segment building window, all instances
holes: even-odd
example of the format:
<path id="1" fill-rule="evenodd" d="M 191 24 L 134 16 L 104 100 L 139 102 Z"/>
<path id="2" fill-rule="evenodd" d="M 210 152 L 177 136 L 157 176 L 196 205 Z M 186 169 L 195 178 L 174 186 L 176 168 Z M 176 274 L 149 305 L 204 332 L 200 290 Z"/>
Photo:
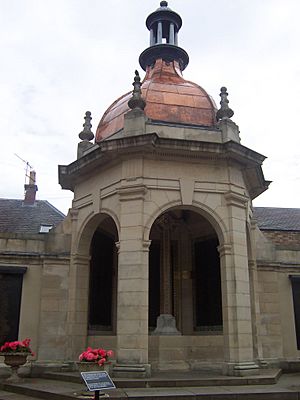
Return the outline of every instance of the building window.
<path id="1" fill-rule="evenodd" d="M 296 331 L 297 349 L 300 350 L 300 275 L 290 275 L 290 278 L 292 286 L 293 301 L 294 305 L 294 309 L 295 327 Z"/>
<path id="2" fill-rule="evenodd" d="M 109 235 L 98 230 L 94 235 L 92 242 L 92 253 L 90 265 L 90 279 L 89 302 L 89 333 L 92 334 L 101 331 L 107 331 L 111 332 L 113 329 L 112 312 L 113 314 L 113 291 L 114 267 L 115 239 Z"/>
<path id="3" fill-rule="evenodd" d="M 218 331 L 222 330 L 222 311 L 221 288 L 220 263 L 217 247 L 219 243 L 217 238 L 195 241 L 194 246 L 194 259 L 195 281 L 195 303 L 196 308 L 195 323 L 195 331 Z"/>
<path id="4" fill-rule="evenodd" d="M 19 327 L 20 311 L 22 290 L 23 276 L 27 269 L 26 267 L 4 266 L 0 266 L 0 345 L 7 341 L 14 341 L 18 339 Z"/>
<path id="5" fill-rule="evenodd" d="M 160 271 L 161 265 L 160 261 L 161 255 L 161 244 L 159 240 L 155 240 L 151 242 L 149 256 L 149 326 L 150 330 L 154 330 L 157 322 L 157 318 L 160 314 Z"/>
<path id="6" fill-rule="evenodd" d="M 41 227 L 40 228 L 39 233 L 45 234 L 43 233 L 49 233 L 53 226 L 54 225 L 49 225 L 43 224 L 39 226 Z"/>

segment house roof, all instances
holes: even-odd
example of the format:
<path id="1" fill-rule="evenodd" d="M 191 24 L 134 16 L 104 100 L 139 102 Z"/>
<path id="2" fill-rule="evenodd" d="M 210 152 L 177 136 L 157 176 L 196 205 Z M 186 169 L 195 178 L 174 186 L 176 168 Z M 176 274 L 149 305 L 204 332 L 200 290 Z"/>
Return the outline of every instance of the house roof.
<path id="1" fill-rule="evenodd" d="M 49 226 L 56 227 L 66 216 L 47 201 L 43 200 L 39 200 L 35 201 L 34 205 L 24 205 L 23 200 L 13 199 L 8 199 L 0 198 L 0 232 L 5 233 L 36 234 L 40 233 L 41 226 Z"/>
<path id="2" fill-rule="evenodd" d="M 300 208 L 287 208 L 265 207 L 254 207 L 254 216 L 257 220 L 258 226 L 261 230 L 266 230 L 289 231 L 300 231 Z"/>

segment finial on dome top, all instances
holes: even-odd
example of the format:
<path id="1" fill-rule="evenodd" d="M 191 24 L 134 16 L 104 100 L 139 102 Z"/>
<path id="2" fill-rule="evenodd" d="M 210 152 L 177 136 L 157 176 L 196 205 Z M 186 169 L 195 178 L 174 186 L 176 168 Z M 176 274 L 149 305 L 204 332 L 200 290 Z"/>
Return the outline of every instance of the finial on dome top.
<path id="1" fill-rule="evenodd" d="M 136 70 L 133 84 L 134 88 L 133 93 L 132 91 L 132 96 L 128 102 L 128 106 L 132 109 L 137 109 L 144 110 L 146 103 L 144 99 L 142 98 L 141 83 L 141 79 L 139 75 L 139 72 Z"/>
<path id="2" fill-rule="evenodd" d="M 90 141 L 94 139 L 94 135 L 92 131 L 91 130 L 92 126 L 91 121 L 92 120 L 91 113 L 90 111 L 86 111 L 84 119 L 85 119 L 85 123 L 83 125 L 84 129 L 80 132 L 79 137 L 81 140 L 86 141 Z"/>
<path id="3" fill-rule="evenodd" d="M 219 120 L 225 119 L 229 119 L 234 115 L 234 111 L 228 106 L 229 101 L 227 97 L 228 97 L 227 88 L 225 87 L 221 87 L 221 91 L 220 95 L 221 99 L 220 104 L 221 106 L 216 115 L 218 121 Z"/>
<path id="4" fill-rule="evenodd" d="M 146 20 L 146 25 L 150 33 L 150 46 L 141 53 L 139 60 L 140 64 L 144 71 L 149 67 L 153 67 L 158 59 L 161 59 L 166 62 L 170 62 L 177 61 L 182 72 L 185 69 L 189 62 L 189 57 L 185 50 L 178 46 L 178 35 L 182 25 L 182 20 L 179 14 L 168 7 L 168 1 L 160 1 L 160 7 L 149 15 Z"/>

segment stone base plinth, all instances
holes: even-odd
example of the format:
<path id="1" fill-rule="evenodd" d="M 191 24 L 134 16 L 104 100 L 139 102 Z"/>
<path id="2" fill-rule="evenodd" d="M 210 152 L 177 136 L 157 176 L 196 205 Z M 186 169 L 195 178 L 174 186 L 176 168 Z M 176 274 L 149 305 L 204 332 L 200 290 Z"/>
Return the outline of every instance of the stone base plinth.
<path id="1" fill-rule="evenodd" d="M 181 333 L 177 330 L 175 317 L 169 314 L 161 314 L 157 319 L 157 326 L 155 330 L 153 331 L 152 335 L 181 335 Z"/>
<path id="2" fill-rule="evenodd" d="M 234 376 L 246 376 L 255 375 L 259 374 L 259 366 L 254 362 L 242 362 L 240 363 L 227 363 L 224 367 L 223 372 L 225 375 Z"/>
<path id="3" fill-rule="evenodd" d="M 151 365 L 149 364 L 115 364 L 113 368 L 112 369 L 112 376 L 116 378 L 147 378 L 151 376 Z"/>
<path id="4" fill-rule="evenodd" d="M 186 362 L 182 360 L 176 360 L 176 362 L 166 361 L 159 361 L 158 363 L 154 363 L 153 368 L 153 370 L 160 371 L 165 371 L 163 372 L 170 371 L 181 371 L 179 372 L 189 371 L 190 369 L 190 365 Z"/>

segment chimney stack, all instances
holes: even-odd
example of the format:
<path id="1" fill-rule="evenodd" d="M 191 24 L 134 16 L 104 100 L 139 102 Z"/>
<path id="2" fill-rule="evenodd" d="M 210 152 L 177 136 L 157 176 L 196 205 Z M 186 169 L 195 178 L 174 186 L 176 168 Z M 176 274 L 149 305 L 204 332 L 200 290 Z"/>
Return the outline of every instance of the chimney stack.
<path id="1" fill-rule="evenodd" d="M 30 171 L 29 182 L 29 184 L 25 184 L 24 186 L 25 190 L 25 196 L 23 204 L 26 205 L 34 205 L 36 196 L 36 192 L 38 191 L 38 188 L 36 184 L 36 172 L 34 171 Z"/>

